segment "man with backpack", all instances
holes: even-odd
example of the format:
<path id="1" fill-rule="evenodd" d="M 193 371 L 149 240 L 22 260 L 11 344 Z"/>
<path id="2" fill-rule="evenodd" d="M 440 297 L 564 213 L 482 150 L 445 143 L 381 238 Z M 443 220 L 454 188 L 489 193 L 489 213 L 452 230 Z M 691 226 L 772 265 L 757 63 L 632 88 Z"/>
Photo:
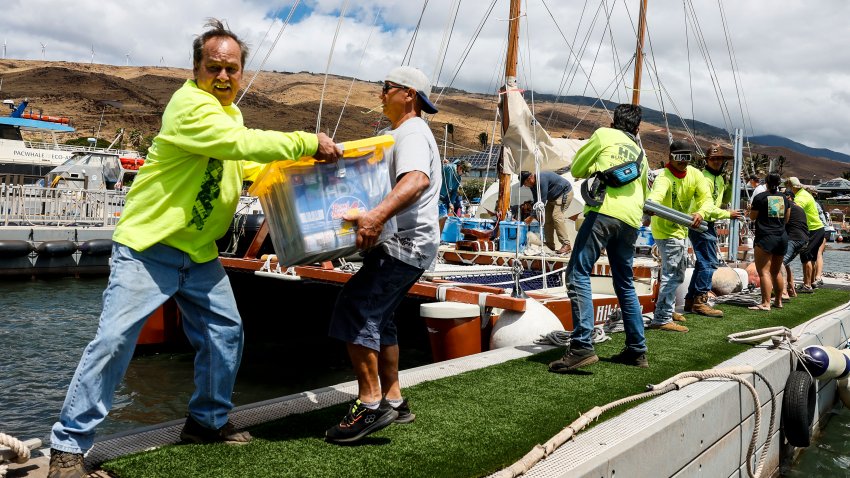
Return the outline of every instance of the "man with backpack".
<path id="1" fill-rule="evenodd" d="M 615 291 L 621 308 L 626 337 L 626 345 L 623 351 L 610 358 L 612 362 L 647 368 L 646 347 L 640 305 L 634 288 L 632 268 L 635 244 L 643 215 L 643 207 L 647 191 L 647 160 L 636 138 L 641 120 L 642 110 L 638 105 L 622 104 L 615 109 L 612 127 L 598 129 L 577 153 L 573 161 L 571 171 L 575 178 L 588 178 L 586 182 L 594 181 L 597 172 L 606 172 L 623 165 L 632 173 L 623 184 L 606 186 L 604 197 L 586 206 L 584 210 L 585 218 L 576 236 L 567 270 L 567 290 L 571 303 L 574 327 L 569 348 L 563 357 L 549 364 L 549 370 L 556 373 L 567 373 L 599 361 L 591 341 L 595 315 L 592 299 L 590 274 L 604 247 L 609 258 Z"/>

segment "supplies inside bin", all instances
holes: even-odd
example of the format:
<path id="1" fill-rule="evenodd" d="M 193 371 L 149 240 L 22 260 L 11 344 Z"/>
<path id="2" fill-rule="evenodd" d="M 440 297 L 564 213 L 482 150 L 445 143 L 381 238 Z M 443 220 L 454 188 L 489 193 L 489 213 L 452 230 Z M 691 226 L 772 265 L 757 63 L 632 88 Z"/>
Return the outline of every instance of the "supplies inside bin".
<path id="1" fill-rule="evenodd" d="M 248 192 L 259 198 L 267 219 L 274 249 L 282 266 L 313 263 L 341 258 L 357 253 L 355 223 L 341 219 L 345 213 L 357 209 L 362 213 L 376 207 L 391 190 L 387 163 L 383 152 L 395 142 L 391 136 L 385 135 L 341 144 L 344 153 L 342 159 L 335 163 L 316 162 L 313 158 L 302 158 L 297 161 L 277 161 L 267 165 Z M 395 218 L 391 218 L 385 225 L 378 242 L 386 240 L 397 231 Z"/>

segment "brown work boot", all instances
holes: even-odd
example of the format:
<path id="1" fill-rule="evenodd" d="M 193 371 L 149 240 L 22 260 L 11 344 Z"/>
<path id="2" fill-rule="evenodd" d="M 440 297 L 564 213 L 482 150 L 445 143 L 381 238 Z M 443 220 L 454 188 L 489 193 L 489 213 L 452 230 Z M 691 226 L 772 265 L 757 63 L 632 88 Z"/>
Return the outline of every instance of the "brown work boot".
<path id="1" fill-rule="evenodd" d="M 662 324 L 651 324 L 647 326 L 647 328 L 657 330 L 669 331 L 674 332 L 687 332 L 690 330 L 686 327 L 673 322 Z"/>
<path id="2" fill-rule="evenodd" d="M 724 316 L 723 312 L 717 309 L 711 307 L 708 303 L 708 296 L 706 293 L 695 298 L 693 306 L 692 311 L 701 315 L 718 318 Z"/>
<path id="3" fill-rule="evenodd" d="M 685 316 L 676 312 L 672 312 L 672 318 L 674 322 L 686 322 L 686 320 Z"/>
<path id="4" fill-rule="evenodd" d="M 83 478 L 89 475 L 85 471 L 83 459 L 83 454 L 60 451 L 61 450 L 51 449 L 50 454 L 49 468 L 47 478 Z"/>
<path id="5" fill-rule="evenodd" d="M 692 307 L 693 309 L 694 302 L 694 298 L 687 298 L 686 296 L 684 307 L 684 312 L 693 312 Z"/>

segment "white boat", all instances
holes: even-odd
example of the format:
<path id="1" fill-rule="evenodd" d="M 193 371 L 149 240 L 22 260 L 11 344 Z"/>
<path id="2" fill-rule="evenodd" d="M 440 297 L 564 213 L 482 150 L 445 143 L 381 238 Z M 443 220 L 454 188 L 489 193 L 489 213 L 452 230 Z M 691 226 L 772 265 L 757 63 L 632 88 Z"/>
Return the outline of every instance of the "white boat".
<path id="1" fill-rule="evenodd" d="M 6 184 L 30 184 L 36 182 L 51 170 L 69 160 L 74 152 L 86 151 L 91 152 L 111 152 L 123 157 L 139 158 L 139 154 L 134 151 L 106 148 L 100 148 L 60 144 L 56 135 L 75 132 L 68 117 L 43 115 L 32 111 L 27 112 L 28 101 L 26 99 L 16 105 L 10 99 L 2 102 L 11 109 L 10 115 L 0 117 L 0 179 Z M 52 141 L 32 141 L 24 139 L 24 133 L 50 137 Z M 89 141 L 95 143 L 93 138 Z"/>

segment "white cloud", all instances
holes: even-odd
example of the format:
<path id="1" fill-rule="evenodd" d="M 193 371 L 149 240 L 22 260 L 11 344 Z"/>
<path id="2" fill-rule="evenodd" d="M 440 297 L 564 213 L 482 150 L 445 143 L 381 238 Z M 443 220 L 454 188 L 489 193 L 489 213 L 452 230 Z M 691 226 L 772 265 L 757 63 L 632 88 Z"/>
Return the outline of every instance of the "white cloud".
<path id="1" fill-rule="evenodd" d="M 779 134 L 811 146 L 829 148 L 850 154 L 846 118 L 850 97 L 846 90 L 850 82 L 850 50 L 846 46 L 850 31 L 845 22 L 850 15 L 850 1 L 828 0 L 819 2 L 754 0 L 721 2 L 728 30 L 724 29 L 717 2 L 652 1 L 649 6 L 648 24 L 652 48 L 647 51 L 672 99 L 664 98 L 665 106 L 717 126 L 725 126 L 714 84 L 720 85 L 733 127 L 742 126 L 738 92 L 743 92 L 754 134 Z M 285 18 L 293 2 L 262 0 L 208 0 L 204 2 L 177 2 L 170 0 L 136 2 L 5 0 L 0 25 L 0 35 L 6 39 L 8 58 L 41 59 L 41 42 L 46 42 L 45 59 L 89 62 L 93 45 L 96 63 L 125 64 L 128 51 L 132 65 L 190 66 L 192 38 L 202 30 L 205 17 L 221 17 L 252 46 L 253 66 L 258 65 L 280 28 L 281 21 L 271 22 L 273 13 Z M 628 101 L 632 93 L 623 85 L 611 85 L 615 72 L 630 62 L 635 42 L 635 20 L 639 1 L 589 1 L 584 16 L 580 14 L 585 2 L 526 0 L 521 25 L 519 77 L 524 87 L 547 93 L 594 95 L 594 91 L 616 101 Z M 376 81 L 389 69 L 402 62 L 422 10 L 422 0 L 351 0 L 337 42 L 331 72 Z M 288 27 L 263 69 L 323 72 L 343 0 L 303 0 L 294 23 Z M 507 0 L 499 0 L 463 64 L 452 86 L 477 91 L 492 92 L 503 73 L 503 51 L 507 29 Z M 411 62 L 430 75 L 436 71 L 439 50 L 454 1 L 430 0 L 419 29 Z M 439 79 L 442 86 L 452 79 L 465 48 L 490 4 L 488 0 L 462 3 Z M 702 33 L 716 75 L 711 78 L 694 36 L 695 27 Z M 651 80 L 644 75 L 642 104 L 659 108 Z M 726 37 L 727 32 L 732 43 L 740 73 L 737 89 L 732 75 Z M 612 39 L 603 36 L 605 5 L 610 9 Z M 567 40 L 582 59 L 582 69 L 575 70 Z M 695 7 L 698 22 L 685 21 L 685 4 Z M 361 67 L 362 46 L 372 30 L 370 44 Z M 569 89 L 559 91 L 566 71 L 575 73 L 567 76 Z M 382 21 L 373 31 L 372 22 L 379 9 Z M 624 83 L 631 84 L 632 68 L 627 69 Z M 685 30 L 691 33 L 686 44 Z"/>

